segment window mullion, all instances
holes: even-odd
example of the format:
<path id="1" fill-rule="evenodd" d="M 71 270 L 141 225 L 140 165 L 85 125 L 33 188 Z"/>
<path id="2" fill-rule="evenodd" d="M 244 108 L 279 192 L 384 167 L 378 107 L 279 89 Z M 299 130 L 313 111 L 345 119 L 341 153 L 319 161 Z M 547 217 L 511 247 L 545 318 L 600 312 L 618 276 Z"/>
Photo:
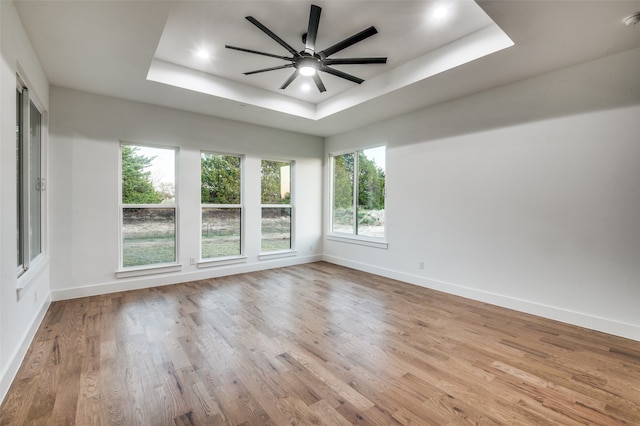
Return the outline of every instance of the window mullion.
<path id="1" fill-rule="evenodd" d="M 214 208 L 223 209 L 242 208 L 242 204 L 201 204 L 202 209 L 203 208 Z"/>
<path id="2" fill-rule="evenodd" d="M 292 204 L 261 204 L 261 207 L 264 208 L 292 208 Z"/>
<path id="3" fill-rule="evenodd" d="M 167 209 L 171 208 L 176 209 L 176 204 L 170 203 L 172 204 L 166 203 L 168 204 L 120 204 L 121 208 L 140 209 Z"/>

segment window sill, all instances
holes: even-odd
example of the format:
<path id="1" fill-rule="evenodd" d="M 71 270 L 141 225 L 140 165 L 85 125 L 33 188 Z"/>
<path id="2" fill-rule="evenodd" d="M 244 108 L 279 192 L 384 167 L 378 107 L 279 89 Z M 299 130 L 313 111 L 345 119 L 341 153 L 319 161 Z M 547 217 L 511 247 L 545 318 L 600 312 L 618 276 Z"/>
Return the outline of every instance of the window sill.
<path id="1" fill-rule="evenodd" d="M 167 265 L 158 265 L 154 266 L 137 268 L 135 267 L 120 270 L 116 272 L 116 278 L 125 278 L 157 274 L 172 272 L 178 272 L 182 270 L 182 264 L 169 264 Z"/>
<path id="2" fill-rule="evenodd" d="M 386 240 L 379 238 L 370 238 L 359 236 L 328 234 L 327 236 L 327 240 L 346 243 L 371 247 L 383 249 L 388 249 L 388 243 Z"/>
<path id="3" fill-rule="evenodd" d="M 281 250 L 283 251 L 279 251 L 264 253 L 259 254 L 258 259 L 261 260 L 267 260 L 280 258 L 291 257 L 296 256 L 297 252 L 294 250 Z"/>
<path id="4" fill-rule="evenodd" d="M 200 269 L 205 268 L 224 266 L 242 263 L 246 263 L 248 257 L 244 256 L 228 256 L 230 257 L 225 257 L 213 259 L 199 261 L 196 266 Z"/>
<path id="5" fill-rule="evenodd" d="M 19 277 L 18 276 L 16 289 L 17 295 L 18 301 L 26 291 L 31 285 L 40 275 L 45 268 L 48 263 L 49 259 L 47 256 L 41 256 L 37 257 L 33 265 Z"/>

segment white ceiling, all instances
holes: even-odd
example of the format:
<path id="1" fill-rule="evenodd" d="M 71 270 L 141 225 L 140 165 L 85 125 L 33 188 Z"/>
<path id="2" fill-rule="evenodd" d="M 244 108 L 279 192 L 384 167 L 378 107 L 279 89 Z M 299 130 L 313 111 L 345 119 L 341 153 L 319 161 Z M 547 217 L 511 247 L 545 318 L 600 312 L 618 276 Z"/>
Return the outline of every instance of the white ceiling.
<path id="1" fill-rule="evenodd" d="M 300 88 L 307 79 L 297 78 L 286 91 L 278 89 L 293 71 L 288 69 L 247 76 L 243 72 L 286 64 L 282 60 L 225 49 L 226 44 L 290 57 L 288 52 L 247 20 L 244 16 L 253 16 L 297 50 L 305 50 L 301 38 L 308 26 L 310 8 L 308 2 L 274 1 L 211 2 L 181 2 L 174 5 L 168 18 L 155 54 L 156 59 L 202 71 L 241 83 L 316 104 L 353 87 L 354 83 L 326 74 L 321 76 L 328 90 L 322 94 L 316 90 L 305 92 Z M 491 20 L 472 0 L 450 2 L 449 14 L 459 25 L 444 24 L 445 18 L 435 19 L 430 12 L 436 11 L 440 0 L 395 2 L 383 1 L 314 1 L 322 10 L 316 45 L 322 50 L 372 25 L 376 27 L 379 33 L 338 53 L 334 57 L 362 57 L 389 56 L 387 65 L 353 65 L 336 67 L 366 80 L 382 73 L 492 24 Z M 193 54 L 199 49 L 206 49 L 211 55 L 210 60 L 202 60 Z"/>
<path id="2" fill-rule="evenodd" d="M 387 65 L 342 65 L 339 69 L 366 79 L 362 86 L 322 73 L 327 92 L 320 94 L 314 86 L 308 93 L 301 90 L 302 77 L 285 90 L 278 89 L 292 70 L 282 70 L 246 76 L 242 72 L 283 64 L 279 59 L 224 49 L 226 44 L 287 56 L 287 52 L 243 17 L 252 15 L 293 47 L 302 49 L 301 35 L 306 31 L 311 1 L 50 1 L 16 1 L 17 8 L 32 43 L 52 85 L 71 88 L 321 136 L 336 134 L 404 113 L 543 73 L 640 46 L 640 26 L 626 27 L 621 19 L 640 10 L 640 0 L 585 0 L 581 1 L 497 0 L 474 2 L 467 0 L 382 1 L 330 0 L 312 2 L 322 7 L 317 45 L 321 50 L 373 24 L 380 33 L 337 53 L 334 57 L 389 56 Z M 431 12 L 443 3 L 451 11 L 446 19 L 435 19 Z M 209 50 L 211 58 L 203 62 L 192 55 L 201 48 Z"/>
<path id="3" fill-rule="evenodd" d="M 303 84 L 313 82 L 307 77 L 299 77 L 285 90 L 279 89 L 292 71 L 288 69 L 247 76 L 242 72 L 285 64 L 282 60 L 223 48 L 222 37 L 234 40 L 232 45 L 280 55 L 288 55 L 288 51 L 246 20 L 244 16 L 260 17 L 271 30 L 285 38 L 299 51 L 303 48 L 301 37 L 309 21 L 307 5 L 301 2 L 282 1 L 224 2 L 181 2 L 173 5 L 148 74 L 149 80 L 312 120 L 320 120 L 471 61 L 514 44 L 473 0 L 450 1 L 445 3 L 441 0 L 373 2 L 352 1 L 330 2 L 324 7 L 316 45 L 322 50 L 379 21 L 379 33 L 335 54 L 331 58 L 389 56 L 387 65 L 334 65 L 333 69 L 341 69 L 367 80 L 361 85 L 321 72 L 321 78 L 329 89 L 322 93 L 316 90 L 302 91 Z M 193 54 L 204 47 L 212 56 L 206 62 Z M 444 10 L 447 16 L 436 18 L 434 12 Z M 193 28 L 206 29 L 196 33 Z M 358 30 L 351 29 L 360 22 Z"/>

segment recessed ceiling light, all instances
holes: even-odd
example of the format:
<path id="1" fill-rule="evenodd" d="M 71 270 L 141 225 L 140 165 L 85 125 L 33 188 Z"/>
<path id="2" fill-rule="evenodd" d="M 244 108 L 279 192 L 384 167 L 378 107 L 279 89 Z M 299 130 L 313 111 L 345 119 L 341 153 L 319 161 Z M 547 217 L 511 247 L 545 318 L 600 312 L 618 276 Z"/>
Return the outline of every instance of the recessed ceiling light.
<path id="1" fill-rule="evenodd" d="M 196 56 L 201 59 L 209 59 L 210 57 L 210 55 L 208 51 L 204 49 L 200 49 L 196 51 L 195 56 Z"/>
<path id="2" fill-rule="evenodd" d="M 446 17 L 449 13 L 449 12 L 446 6 L 440 5 L 433 10 L 432 15 L 435 19 L 442 19 Z"/>

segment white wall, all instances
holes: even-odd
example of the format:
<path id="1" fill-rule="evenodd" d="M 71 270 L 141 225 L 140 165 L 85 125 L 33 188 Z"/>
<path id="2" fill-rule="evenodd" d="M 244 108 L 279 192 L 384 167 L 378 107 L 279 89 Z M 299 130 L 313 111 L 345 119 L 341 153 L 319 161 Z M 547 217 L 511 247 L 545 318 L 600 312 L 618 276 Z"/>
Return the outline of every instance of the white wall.
<path id="1" fill-rule="evenodd" d="M 20 280 L 26 284 L 26 288 L 18 294 L 17 290 L 16 207 L 16 146 L 15 125 L 16 113 L 15 96 L 17 71 L 26 82 L 30 90 L 30 96 L 35 97 L 40 104 L 44 106 L 46 120 L 49 99 L 48 82 L 28 39 L 12 1 L 0 1 L 0 35 L 1 47 L 0 78 L 0 162 L 0 359 L 0 401 L 3 399 L 49 303 L 49 266 L 47 258 L 38 267 L 24 274 Z M 46 131 L 43 131 L 43 142 L 46 148 Z M 46 242 L 46 231 L 44 237 Z"/>
<path id="2" fill-rule="evenodd" d="M 155 106 L 54 87 L 51 91 L 50 169 L 51 224 L 51 285 L 54 300 L 185 281 L 311 261 L 320 260 L 322 220 L 322 163 L 323 147 L 321 138 L 277 130 Z M 179 147 L 179 239 L 181 272 L 117 280 L 115 273 L 118 268 L 118 223 L 118 177 L 119 144 L 121 140 L 139 143 Z M 240 265 L 199 269 L 188 260 L 199 257 L 200 179 L 200 150 L 245 154 L 245 235 L 247 262 Z M 259 261 L 260 237 L 260 158 L 295 160 L 294 201 L 296 214 L 295 243 L 298 252 L 295 257 Z"/>
<path id="3" fill-rule="evenodd" d="M 635 50 L 488 91 L 330 138 L 325 143 L 326 154 L 350 147 L 387 143 L 387 234 L 389 246 L 387 250 L 325 240 L 324 251 L 327 260 L 444 291 L 640 340 L 640 137 L 637 130 L 640 117 L 640 50 Z M 418 270 L 418 262 L 424 262 L 424 270 Z"/>

